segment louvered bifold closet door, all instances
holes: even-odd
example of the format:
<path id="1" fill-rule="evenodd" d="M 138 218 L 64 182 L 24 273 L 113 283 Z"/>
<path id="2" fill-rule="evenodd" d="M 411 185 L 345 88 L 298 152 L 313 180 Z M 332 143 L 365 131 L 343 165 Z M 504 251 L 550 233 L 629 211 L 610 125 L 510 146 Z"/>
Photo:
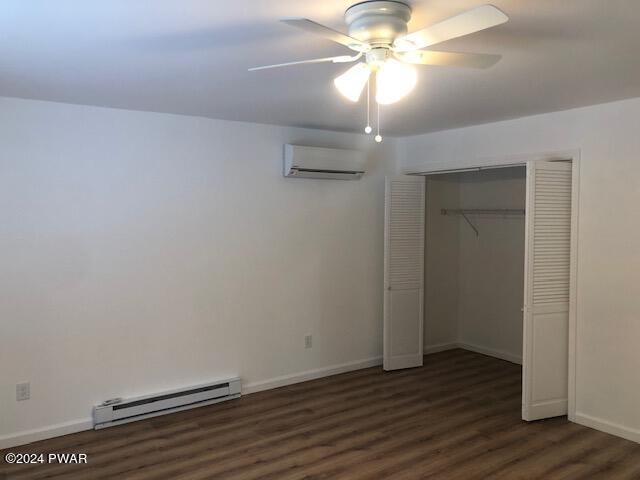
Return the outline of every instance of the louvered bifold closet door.
<path id="1" fill-rule="evenodd" d="M 533 420 L 567 414 L 568 370 L 568 341 L 570 278 L 572 193 L 572 163 L 539 161 L 527 165 L 527 184 L 525 276 L 523 394 L 523 420 Z"/>
<path id="2" fill-rule="evenodd" d="M 390 370 L 421 366 L 423 361 L 423 325 L 425 206 L 425 178 L 420 176 L 401 176 L 386 179 L 385 215 L 384 276 L 385 283 L 384 306 L 384 343 L 383 365 L 385 370 Z"/>

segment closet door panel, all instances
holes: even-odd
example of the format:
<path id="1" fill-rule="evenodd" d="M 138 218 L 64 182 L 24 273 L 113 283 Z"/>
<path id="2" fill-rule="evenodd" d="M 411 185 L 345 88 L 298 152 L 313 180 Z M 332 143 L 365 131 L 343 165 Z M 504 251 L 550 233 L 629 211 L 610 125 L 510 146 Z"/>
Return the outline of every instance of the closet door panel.
<path id="1" fill-rule="evenodd" d="M 525 275 L 523 394 L 522 418 L 527 421 L 567 414 L 568 380 L 568 334 L 569 312 L 570 272 L 572 165 L 567 162 L 541 162 L 532 162 L 527 165 L 527 185 Z"/>
<path id="2" fill-rule="evenodd" d="M 420 305 L 422 301 L 420 292 L 413 289 L 408 290 L 403 290 L 391 291 L 389 295 L 389 315 L 394 321 L 389 324 L 390 341 L 389 344 L 390 353 L 393 358 L 397 358 L 403 356 L 411 356 L 420 355 L 420 345 L 416 341 L 415 334 L 419 331 L 420 315 Z"/>
<path id="3" fill-rule="evenodd" d="M 423 362 L 423 325 L 424 261 L 425 189 L 425 178 L 416 176 L 401 176 L 386 179 L 385 213 L 384 274 L 384 280 L 383 365 L 385 370 L 390 370 L 420 366 Z"/>
<path id="4" fill-rule="evenodd" d="M 553 404 L 556 399 L 563 398 L 566 393 L 568 380 L 568 311 L 566 312 L 536 314 L 533 326 L 533 347 L 538 350 L 533 357 L 531 399 L 532 405 Z M 558 403 L 558 407 L 563 412 L 565 404 L 564 400 Z"/>

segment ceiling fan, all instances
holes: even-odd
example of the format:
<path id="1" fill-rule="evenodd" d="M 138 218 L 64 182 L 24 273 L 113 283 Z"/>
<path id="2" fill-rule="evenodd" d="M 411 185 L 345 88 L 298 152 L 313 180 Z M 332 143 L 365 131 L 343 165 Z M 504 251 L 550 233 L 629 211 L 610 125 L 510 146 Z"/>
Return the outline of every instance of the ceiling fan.
<path id="1" fill-rule="evenodd" d="M 417 76 L 412 64 L 480 68 L 488 68 L 501 59 L 499 55 L 421 50 L 445 41 L 473 33 L 505 23 L 508 19 L 507 15 L 493 5 L 484 5 L 467 11 L 415 32 L 408 34 L 407 24 L 411 16 L 411 9 L 407 4 L 393 0 L 371 0 L 355 4 L 345 11 L 345 20 L 348 26 L 348 35 L 304 18 L 285 18 L 282 22 L 341 44 L 356 52 L 355 54 L 298 61 L 250 68 L 252 71 L 303 64 L 329 62 L 338 63 L 349 63 L 364 59 L 333 80 L 334 84 L 340 93 L 351 101 L 357 103 L 366 85 L 368 93 L 367 100 L 369 104 L 369 78 L 375 73 L 375 98 L 378 105 L 395 103 L 411 91 L 416 86 Z M 368 120 L 365 132 L 370 134 L 371 128 Z M 375 138 L 379 143 L 382 139 L 378 132 Z"/>

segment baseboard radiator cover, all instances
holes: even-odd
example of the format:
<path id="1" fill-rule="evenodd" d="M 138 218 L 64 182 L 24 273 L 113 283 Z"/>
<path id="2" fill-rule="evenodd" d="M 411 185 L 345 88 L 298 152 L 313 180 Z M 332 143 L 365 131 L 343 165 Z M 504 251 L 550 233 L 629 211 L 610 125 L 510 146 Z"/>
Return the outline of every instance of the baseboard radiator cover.
<path id="1" fill-rule="evenodd" d="M 152 395 L 123 399 L 119 398 L 108 400 L 93 408 L 94 429 L 99 429 L 194 408 L 213 404 L 240 397 L 241 393 L 241 378 L 232 378 L 205 384 L 168 391 Z"/>

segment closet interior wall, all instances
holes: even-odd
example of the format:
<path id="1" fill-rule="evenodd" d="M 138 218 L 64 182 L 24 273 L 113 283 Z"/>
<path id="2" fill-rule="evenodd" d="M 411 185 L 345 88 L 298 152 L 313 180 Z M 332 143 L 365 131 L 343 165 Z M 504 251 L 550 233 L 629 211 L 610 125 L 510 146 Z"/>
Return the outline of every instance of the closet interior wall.
<path id="1" fill-rule="evenodd" d="M 522 318 L 524 266 L 525 222 L 523 215 L 505 217 L 500 215 L 468 215 L 469 219 L 479 231 L 479 236 L 462 216 L 441 215 L 441 209 L 524 209 L 526 198 L 526 172 L 524 166 L 479 171 L 427 176 L 426 254 L 425 259 L 425 314 L 424 343 L 426 352 L 457 345 L 519 363 L 522 359 Z"/>

